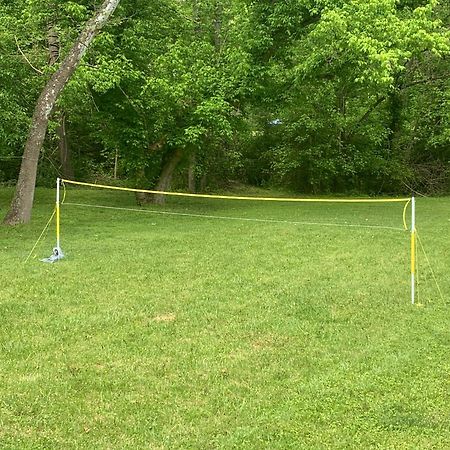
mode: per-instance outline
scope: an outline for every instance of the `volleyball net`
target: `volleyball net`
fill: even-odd
[[[58,178],[56,185],[56,197],[54,214],[56,225],[56,245],[51,256],[45,262],[54,262],[65,257],[61,247],[61,208],[84,208],[114,211],[118,213],[144,213],[152,215],[184,219],[253,222],[261,224],[282,224],[290,226],[307,227],[317,226],[375,230],[382,232],[409,232],[410,246],[411,281],[411,303],[415,302],[416,248],[415,197],[393,198],[321,198],[273,197],[205,194],[141,189],[83,182]],[[140,207],[136,201],[136,196],[163,196],[167,200],[163,206],[150,204]],[[102,195],[92,195],[91,190],[102,191]],[[269,202],[273,207],[267,208]],[[107,191],[116,193],[111,195]]]

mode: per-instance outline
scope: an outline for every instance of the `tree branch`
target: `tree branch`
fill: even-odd
[[[440,81],[438,80],[446,79],[449,77],[447,76],[441,76],[439,77],[435,77],[417,80],[411,82],[403,85],[400,88],[400,90],[407,89],[407,88],[422,84],[425,84],[429,82]]]
[[[431,82],[442,80],[447,77],[441,76],[443,77],[435,77],[423,79],[412,81],[410,83],[404,84],[398,87],[398,90],[401,91],[417,85],[424,84]],[[366,112],[355,124],[355,128],[365,121],[376,108],[388,98],[388,94],[383,96],[379,97],[376,101]],[[353,134],[354,132],[350,133]]]
[[[29,60],[20,47],[19,43],[16,36],[14,36],[17,47],[20,53],[33,70],[37,72],[38,74],[43,75],[44,73],[44,72],[35,67]]]

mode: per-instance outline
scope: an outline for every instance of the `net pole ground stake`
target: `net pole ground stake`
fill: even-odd
[[[413,196],[411,199],[411,302],[414,306],[415,302],[415,279],[416,249],[416,229],[415,224],[416,220],[415,213],[415,199]]]
[[[58,176],[57,180],[56,193],[56,207],[55,205],[56,213],[56,245],[57,249],[60,249],[60,197],[60,179]]]

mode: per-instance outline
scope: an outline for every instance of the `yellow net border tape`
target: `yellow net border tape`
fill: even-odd
[[[403,222],[404,230],[408,230],[407,222],[406,219],[407,209],[410,203],[411,203],[411,199],[410,198],[408,199],[407,200],[403,210]]]
[[[368,199],[342,199],[320,198],[295,198],[273,197],[259,197],[237,196],[216,195],[206,194],[200,194],[177,192],[171,192],[152,190],[138,189],[113,186],[74,181],[65,179],[61,179],[62,182],[69,184],[106,189],[145,193],[167,195],[171,196],[205,198],[221,199],[240,200],[263,201],[292,202],[316,202],[339,203],[378,203],[401,202],[409,202],[411,198]]]

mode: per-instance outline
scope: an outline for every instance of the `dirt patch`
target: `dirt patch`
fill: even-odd
[[[164,314],[158,315],[153,318],[153,321],[158,322],[172,322],[176,320],[176,315],[171,313],[167,314]]]

